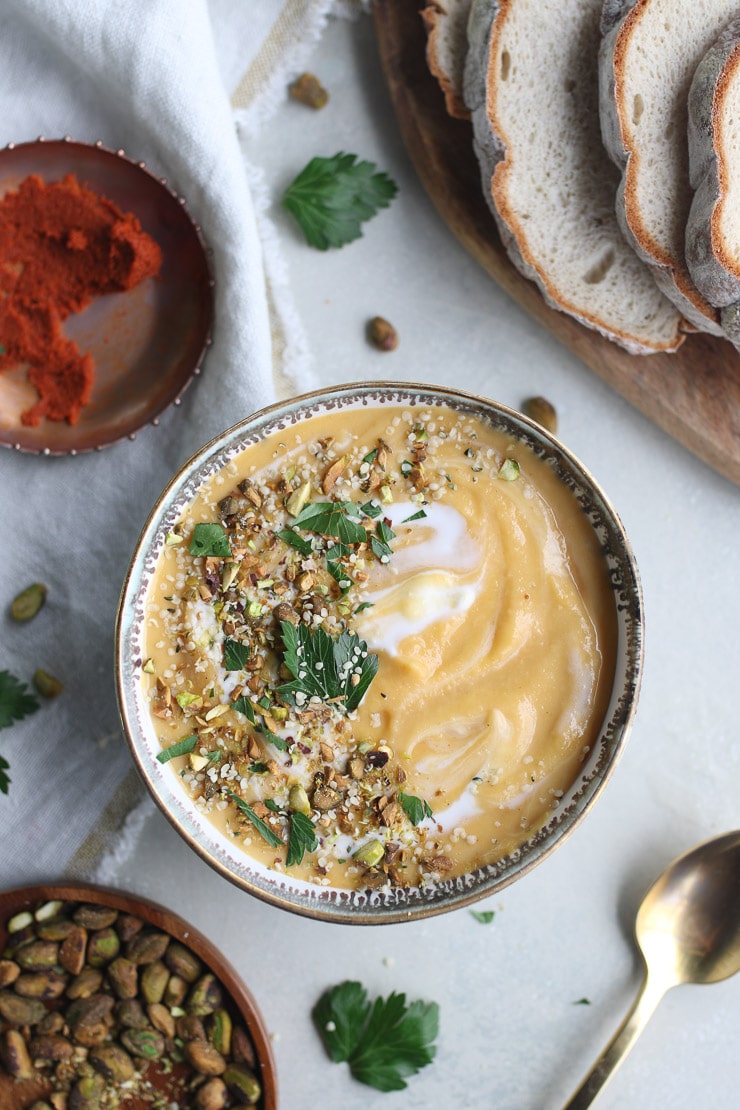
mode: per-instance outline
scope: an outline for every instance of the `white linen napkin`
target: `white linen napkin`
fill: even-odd
[[[117,601],[130,554],[152,504],[177,467],[209,438],[281,394],[312,385],[301,327],[293,312],[258,167],[245,164],[236,124],[253,137],[297,71],[334,5],[330,0],[147,0],[6,0],[0,11],[0,144],[67,135],[82,141],[98,141],[147,164],[185,198],[212,253],[216,285],[214,341],[201,374],[178,405],[134,439],[97,453],[56,459],[0,451],[0,622],[0,666],[27,683],[39,666],[62,680],[65,691],[30,717],[0,732],[0,754],[10,763],[8,796],[0,795],[0,888],[61,877],[105,877],[105,859],[126,850],[151,805],[138,781],[121,734],[114,689],[113,644]],[[22,588],[35,580],[48,586],[48,602],[27,626],[10,620],[9,603]]]

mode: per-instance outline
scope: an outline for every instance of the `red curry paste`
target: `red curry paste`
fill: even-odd
[[[81,311],[98,295],[127,290],[161,269],[161,250],[132,213],[122,213],[113,203],[82,186],[72,174],[50,185],[34,174],[0,200],[0,347],[0,370],[28,363],[28,378],[39,393],[38,401],[21,416],[23,424],[36,426],[43,417],[75,423],[92,390],[94,371],[93,359],[63,334],[62,323],[70,313]]]

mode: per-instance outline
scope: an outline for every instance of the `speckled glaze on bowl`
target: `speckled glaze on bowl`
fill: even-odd
[[[218,872],[242,888],[272,904],[320,920],[358,924],[396,923],[456,909],[493,894],[528,872],[559,846],[583,819],[607,781],[624,747],[635,711],[640,686],[643,652],[643,616],[641,587],[634,557],[619,518],[593,478],[566,448],[530,419],[489,399],[437,386],[372,381],[324,390],[265,408],[213,440],[183,466],[154,507],[134,554],[122,592],[116,634],[117,691],[124,729],[137,767],[160,809],[193,849]],[[581,772],[548,821],[518,849],[497,862],[426,888],[351,891],[317,886],[268,869],[237,848],[199,812],[170,768],[156,761],[159,745],[142,685],[145,600],[166,535],[204,482],[247,446],[307,418],[330,410],[398,406],[408,407],[444,406],[489,422],[491,426],[518,439],[548,463],[577,500],[598,537],[612,587],[618,632],[614,683],[603,725]]]

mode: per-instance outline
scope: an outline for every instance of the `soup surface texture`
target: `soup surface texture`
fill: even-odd
[[[447,408],[416,406],[334,410],[291,425],[244,449],[207,480],[165,542],[147,598],[147,641],[142,675],[162,749],[158,757],[182,777],[183,787],[220,830],[267,866],[318,884],[350,888],[434,884],[504,857],[539,830],[574,781],[604,720],[613,681],[616,629],[614,601],[598,540],[577,501],[549,467],[524,445],[481,420]]]

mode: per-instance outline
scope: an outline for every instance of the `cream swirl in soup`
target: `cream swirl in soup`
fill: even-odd
[[[613,679],[616,629],[613,597],[597,540],[579,505],[550,468],[525,446],[476,419],[440,407],[333,411],[289,427],[246,449],[206,483],[164,546],[148,601],[149,632],[144,672],[161,746],[197,803],[213,821],[265,864],[320,884],[349,887],[430,884],[500,858],[524,842],[545,822],[573,781],[603,721]]]

